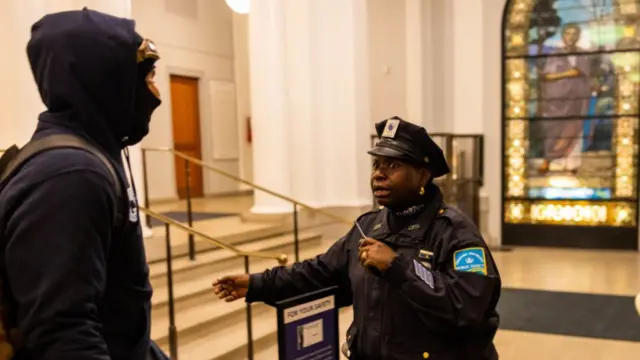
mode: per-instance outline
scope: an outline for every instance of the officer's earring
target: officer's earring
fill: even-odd
[[[421,185],[419,193],[421,196],[425,194],[425,190],[423,185],[422,187]]]

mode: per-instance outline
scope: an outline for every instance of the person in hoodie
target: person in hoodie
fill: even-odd
[[[0,195],[0,232],[3,244],[3,278],[8,282],[17,311],[15,320],[21,337],[15,359],[49,359],[102,360],[113,359],[142,360],[165,357],[150,340],[150,300],[152,296],[135,196],[135,187],[129,186],[121,155],[122,150],[141,141],[148,132],[151,114],[160,104],[159,94],[153,82],[155,63],[158,57],[153,44],[136,33],[133,21],[85,9],[47,15],[34,24],[26,52],[42,99],[47,109],[40,115],[33,140],[56,134],[70,134],[82,138],[102,151],[116,169],[123,188],[122,198],[116,199],[116,188],[107,166],[95,155],[79,149],[56,149],[41,153],[29,160],[8,183]],[[116,220],[114,208],[121,205],[124,210],[121,221]]]

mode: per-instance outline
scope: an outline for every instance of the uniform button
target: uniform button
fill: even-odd
[[[430,358],[429,357],[429,353],[428,352],[424,352],[423,354],[423,358],[426,359]]]

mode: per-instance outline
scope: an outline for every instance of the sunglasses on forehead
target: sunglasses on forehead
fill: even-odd
[[[138,49],[137,56],[137,62],[140,63],[146,60],[152,59],[153,60],[158,60],[160,57],[155,46],[154,42],[149,39],[144,39],[140,45]]]

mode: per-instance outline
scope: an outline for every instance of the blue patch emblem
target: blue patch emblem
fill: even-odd
[[[474,248],[469,248],[461,250],[454,252],[454,270],[464,272],[474,272],[481,273],[487,276],[486,257],[484,248],[478,247]]]

